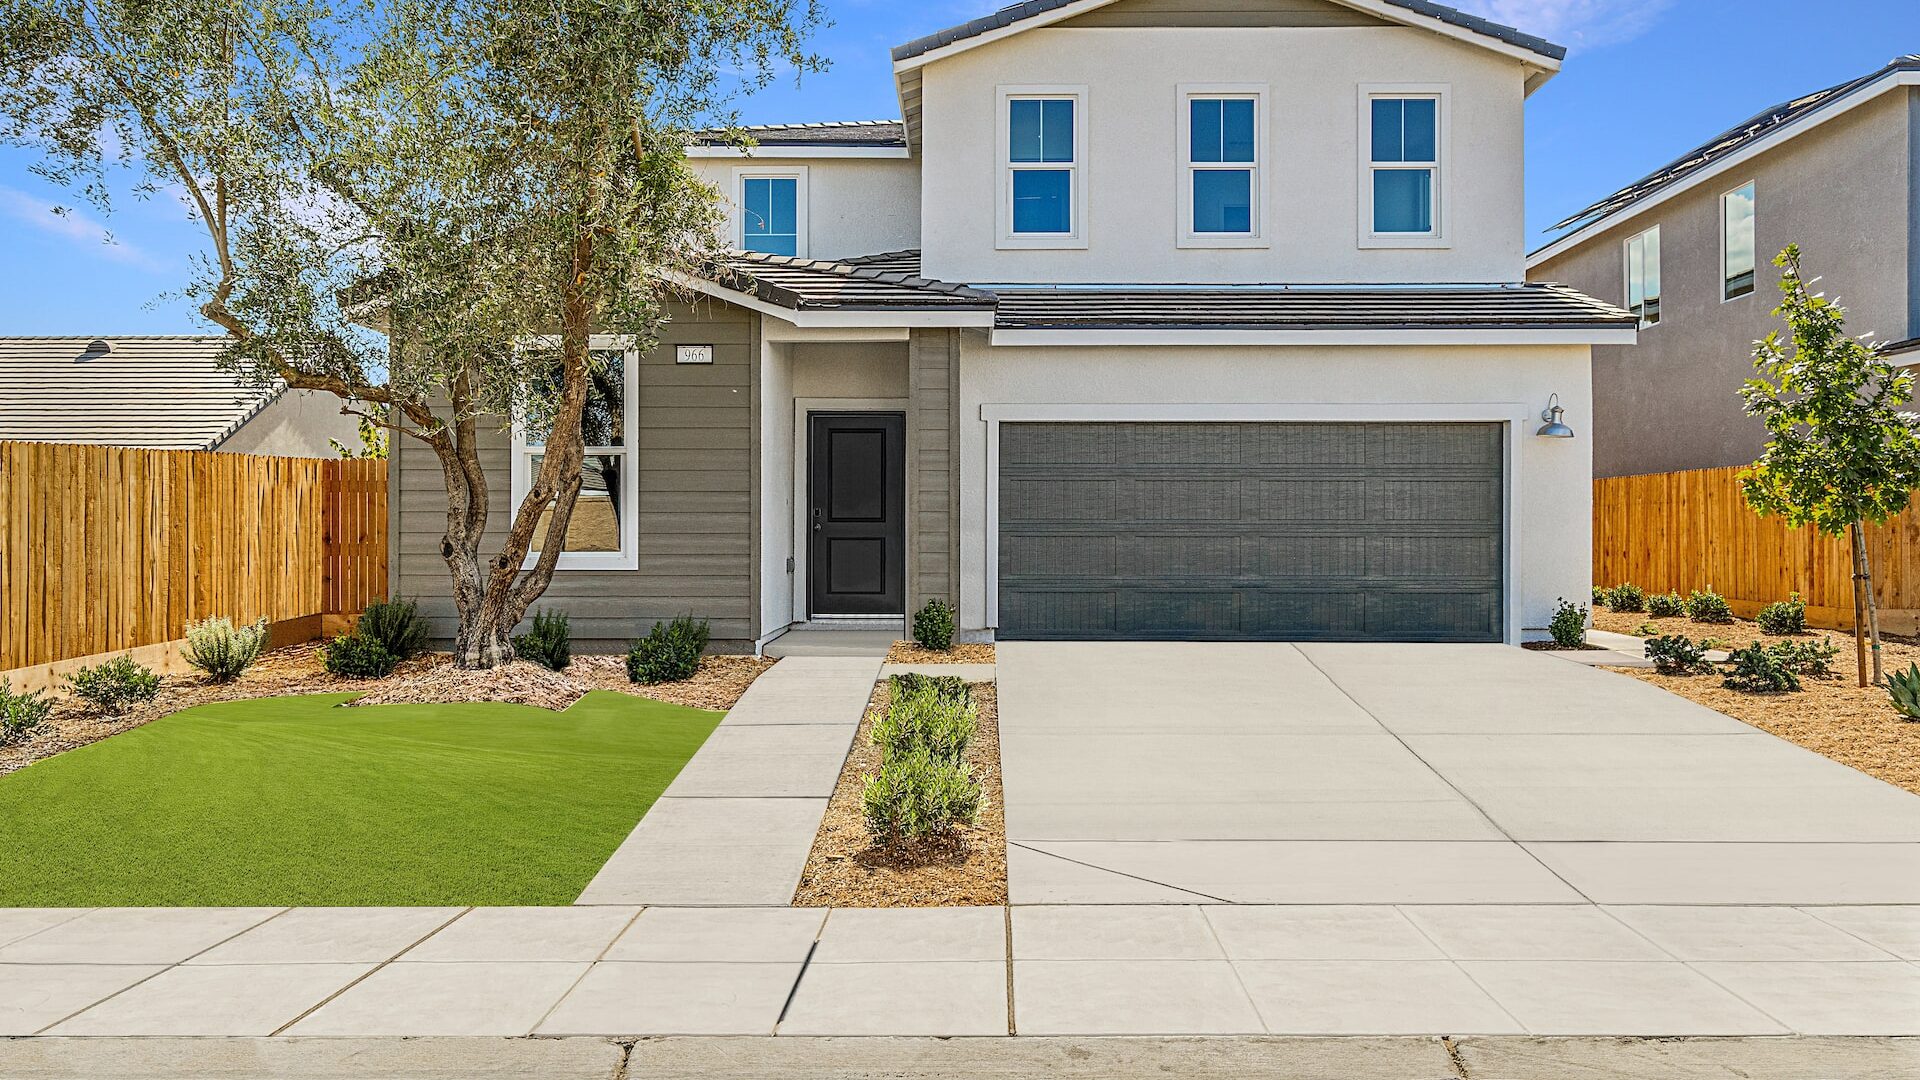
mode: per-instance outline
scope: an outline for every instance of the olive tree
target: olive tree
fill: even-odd
[[[1865,523],[1882,524],[1905,509],[1920,478],[1920,441],[1913,414],[1902,409],[1912,398],[1913,376],[1886,361],[1872,347],[1845,334],[1844,308],[1807,289],[1798,245],[1790,245],[1774,261],[1782,270],[1782,302],[1772,313],[1787,322],[1791,348],[1777,329],[1757,344],[1754,359],[1757,374],[1740,391],[1748,413],[1763,420],[1771,437],[1761,458],[1740,476],[1745,500],[1759,515],[1781,514],[1791,527],[1810,525],[1833,537],[1850,534],[1855,585],[1856,635],[1860,686],[1868,685],[1868,669],[1862,628],[1872,639],[1872,683],[1882,682],[1882,659],[1870,557],[1863,530]]]
[[[802,42],[819,18],[810,0],[345,0],[0,0],[0,138],[38,150],[38,173],[108,213],[118,177],[130,173],[136,197],[177,200],[206,237],[181,294],[231,341],[223,357],[239,379],[335,393],[347,411],[433,449],[447,488],[446,526],[440,547],[459,620],[455,658],[464,667],[491,667],[513,658],[509,633],[549,583],[582,486],[582,414],[604,362],[589,348],[592,334],[620,335],[644,350],[656,340],[672,281],[698,271],[720,247],[717,195],[686,168],[685,149],[697,129],[732,126],[729,101],[781,72],[818,69]],[[481,550],[492,509],[478,447],[482,429],[515,415],[545,432],[545,452],[497,550]]]

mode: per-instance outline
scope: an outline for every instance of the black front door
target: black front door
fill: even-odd
[[[904,415],[897,413],[810,413],[809,606],[813,615],[900,615],[904,609]]]

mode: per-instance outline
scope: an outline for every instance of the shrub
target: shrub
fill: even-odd
[[[1642,622],[1634,631],[1634,634],[1643,638],[1657,636],[1659,635],[1660,628],[1658,624],[1650,620]]]
[[[533,662],[554,671],[564,670],[570,663],[570,632],[568,615],[557,611],[542,611],[534,615],[531,632],[512,638],[516,654],[519,658]]]
[[[1732,666],[1722,682],[1727,688],[1759,693],[1772,693],[1802,690],[1802,685],[1796,673],[1774,652],[1758,641],[1746,647],[1734,650],[1729,657]]]
[[[925,750],[939,761],[959,761],[977,728],[977,711],[969,697],[951,697],[935,688],[894,699],[885,713],[872,726],[871,741],[881,748],[883,761]]]
[[[383,677],[391,673],[398,659],[376,638],[356,634],[339,636],[321,649],[323,665],[328,673],[341,677],[359,679]]]
[[[187,662],[219,683],[234,680],[256,660],[267,642],[267,622],[263,617],[250,627],[237,627],[227,617],[215,617],[186,625],[183,655]]]
[[[952,651],[956,630],[955,612],[951,605],[940,599],[931,599],[913,616],[913,635],[916,642],[921,648],[943,652]]]
[[[53,702],[40,690],[22,693],[13,691],[7,679],[0,679],[0,748],[30,739],[50,718]]]
[[[890,700],[896,702],[906,697],[928,694],[951,700],[966,702],[971,700],[971,692],[964,679],[948,676],[931,676],[913,672],[892,676],[889,680]]]
[[[392,600],[370,604],[363,610],[353,635],[376,642],[396,661],[408,659],[426,650],[429,637],[428,623],[418,612],[417,600]]]
[[[1605,606],[1610,590],[1600,585],[1593,585],[1591,592],[1591,604],[1596,607]]]
[[[1708,661],[1704,644],[1692,640],[1682,635],[1656,637],[1649,639],[1645,646],[1645,657],[1653,662],[1658,672],[1671,675],[1690,675],[1712,670],[1712,664]]]
[[[1636,613],[1645,610],[1646,592],[1638,586],[1630,583],[1624,583],[1607,592],[1606,605],[1611,611],[1622,613]]]
[[[82,667],[66,679],[68,689],[94,707],[107,714],[117,714],[133,703],[150,701],[158,694],[160,678],[149,669],[133,661],[130,655],[124,655],[91,667]]]
[[[632,643],[625,660],[630,681],[647,684],[680,681],[691,677],[697,670],[700,658],[711,638],[708,620],[696,620],[689,615],[679,617],[666,624],[656,623],[646,637]]]
[[[1686,613],[1686,601],[1676,591],[1667,593],[1650,595],[1647,599],[1647,610],[1650,615],[1657,618],[1677,617]]]
[[[1887,674],[1888,685],[1892,703],[1896,711],[1906,720],[1920,720],[1920,664],[1911,664],[1907,672],[1892,671]]]
[[[1548,628],[1555,646],[1564,649],[1578,649],[1584,647],[1588,609],[1561,598]]]
[[[1695,622],[1714,624],[1731,623],[1734,619],[1731,609],[1723,597],[1709,589],[1704,592],[1696,591],[1691,594],[1686,603],[1687,614]]]
[[[976,822],[983,793],[966,763],[938,758],[923,747],[903,753],[886,756],[877,773],[868,779],[862,798],[863,814],[871,836],[885,845],[905,840],[925,840],[943,837],[956,825]]]
[[[1757,621],[1763,631],[1770,635],[1783,636],[1803,633],[1807,629],[1806,618],[1806,605],[1796,591],[1788,600],[1771,603],[1762,608],[1757,615]]]
[[[1837,647],[1827,640],[1818,641],[1780,642],[1767,647],[1790,671],[1797,674],[1821,676],[1829,675],[1831,662],[1838,653]]]

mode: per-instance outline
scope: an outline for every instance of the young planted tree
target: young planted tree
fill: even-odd
[[[1871,636],[1871,682],[1882,683],[1883,671],[1871,563],[1863,526],[1881,524],[1905,509],[1920,478],[1920,437],[1915,430],[1916,416],[1901,409],[1912,399],[1913,377],[1883,359],[1869,346],[1845,334],[1843,308],[1808,290],[1797,245],[1790,245],[1774,261],[1782,270],[1782,303],[1772,312],[1787,322],[1791,347],[1775,330],[1757,345],[1754,360],[1758,374],[1741,391],[1748,413],[1764,420],[1771,438],[1760,460],[1740,475],[1745,501],[1760,515],[1781,514],[1793,528],[1808,525],[1834,537],[1850,533],[1855,586],[1856,646],[1860,686],[1869,684],[1866,637]]]
[[[591,387],[611,363],[590,348],[592,334],[618,335],[642,350],[653,345],[673,278],[699,271],[721,245],[716,193],[687,170],[684,151],[696,130],[731,124],[728,101],[784,69],[817,70],[801,41],[818,20],[814,0],[349,0],[337,8],[323,0],[0,0],[0,138],[40,151],[39,173],[105,212],[123,169],[140,197],[176,198],[207,236],[183,294],[232,340],[224,359],[240,379],[335,393],[349,411],[433,449],[447,488],[446,526],[441,545],[459,618],[456,662],[491,668],[514,657],[509,633],[549,584],[580,490]],[[492,509],[479,451],[480,432],[512,415],[544,436],[545,452],[497,550],[481,550]]]

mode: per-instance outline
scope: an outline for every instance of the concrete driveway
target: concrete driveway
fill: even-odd
[[[1013,904],[1205,903],[1408,904],[1880,904],[1920,902],[1920,798],[1734,720],[1627,677],[1507,646],[1168,643],[1003,643],[998,647],[1000,720]]]

